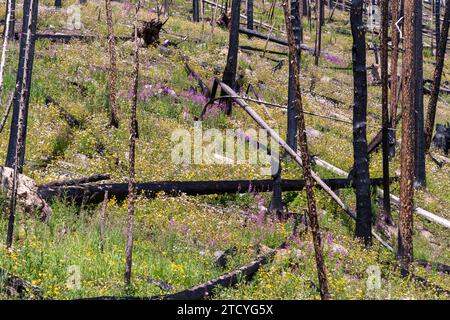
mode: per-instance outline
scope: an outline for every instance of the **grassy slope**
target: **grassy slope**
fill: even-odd
[[[129,104],[128,93],[131,83],[132,44],[122,42],[118,44],[120,76],[118,85],[121,123],[119,130],[108,130],[107,94],[106,87],[108,59],[106,40],[100,39],[91,43],[73,42],[68,45],[39,41],[37,45],[31,100],[26,158],[31,164],[51,155],[57,157],[45,170],[26,165],[26,173],[41,182],[64,178],[68,173],[85,174],[108,172],[119,182],[126,179]],[[155,200],[140,199],[137,212],[133,277],[134,294],[149,296],[163,293],[148,281],[148,277],[170,283],[176,291],[200,283],[252,260],[261,244],[274,247],[286,239],[292,228],[292,220],[286,223],[260,222],[257,203],[268,205],[271,195],[216,196],[174,199],[161,195]],[[2,249],[0,256],[1,266],[43,287],[48,298],[68,298],[123,294],[122,284],[124,257],[126,204],[116,204],[113,198],[108,205],[107,239],[104,253],[100,252],[98,231],[99,207],[91,207],[80,210],[60,202],[53,203],[54,214],[48,226],[22,215],[18,217],[15,248],[10,253]],[[137,177],[139,181],[241,179],[262,178],[258,166],[243,165],[235,166],[174,165],[171,160],[171,134],[176,127],[192,130],[193,121],[182,118],[183,109],[196,116],[202,108],[186,94],[196,83],[188,78],[175,48],[168,54],[157,48],[141,50],[141,99],[138,112],[141,136],[137,146]],[[322,192],[318,192],[332,295],[337,299],[374,298],[446,298],[398,277],[395,271],[382,267],[385,277],[382,290],[366,291],[367,267],[394,258],[376,245],[369,252],[352,240],[353,225]],[[217,298],[319,298],[309,281],[317,282],[311,245],[308,236],[291,242],[291,248],[262,270],[252,282],[239,284],[238,289],[218,290]],[[179,51],[190,57],[192,67],[206,80],[211,79],[216,66],[223,67],[226,56],[227,32],[216,27],[212,36],[210,26],[206,24],[202,35],[202,25],[189,22],[187,1],[177,0],[161,38],[179,41],[175,34],[189,36],[179,47]],[[312,57],[304,53],[302,59],[303,88],[309,89],[312,76],[317,80],[315,92],[341,100],[344,105],[334,107],[305,93],[305,109],[312,112],[351,119],[352,87],[351,71],[335,70],[332,62],[322,59],[320,68],[314,67]],[[323,132],[321,137],[310,141],[312,152],[347,171],[352,167],[352,127],[346,124],[307,115],[307,125]],[[244,75],[244,84],[264,83],[263,99],[286,104],[287,88],[287,63],[277,72],[271,70],[276,64],[258,56],[240,53],[239,72]],[[416,218],[415,256],[450,264],[448,230]],[[432,161],[427,163],[429,190],[418,192],[417,204],[450,219],[449,167],[439,169]],[[351,66],[351,37],[334,32],[327,24],[323,40],[324,50],[340,58],[344,67]],[[91,2],[82,9],[82,20],[85,33],[106,34],[104,12],[97,22],[101,2]],[[255,124],[236,107],[231,120],[219,115],[206,120],[203,127],[232,128],[255,128]],[[50,95],[82,121],[86,130],[70,130],[55,110],[44,105],[45,95]],[[380,87],[369,87],[369,138],[376,134],[380,125]],[[63,12],[55,13],[45,9],[40,14],[39,30],[61,31],[67,18]],[[116,33],[129,36],[132,12],[115,2]],[[214,266],[214,252],[238,246],[238,252],[225,271]],[[80,265],[82,286],[78,291],[67,288],[67,267]],[[307,204],[302,193],[289,193],[286,197],[291,212],[302,212]],[[267,122],[281,132],[285,132],[285,113],[271,109]],[[450,287],[449,278],[417,267],[417,272],[446,288]],[[16,62],[8,64],[6,79],[7,93],[14,87]],[[301,177],[301,171],[293,163],[285,163],[285,178]],[[381,156],[377,153],[371,163],[371,176],[381,176]],[[448,105],[439,103],[438,123],[450,120]],[[348,28],[347,17],[336,11],[333,25]],[[0,137],[0,156],[4,159],[8,135],[7,127]],[[241,36],[241,43],[264,48],[265,42]],[[433,70],[432,59],[426,51],[425,77],[430,78]],[[354,204],[354,193],[346,189],[340,194],[350,205]],[[4,214],[0,222],[0,239],[5,239],[6,221]],[[156,89],[163,85],[173,90],[176,96],[159,93]],[[312,48],[314,37],[305,24],[306,42]],[[392,175],[400,168],[398,156],[392,163]],[[82,94],[70,81],[76,81],[86,87]],[[9,61],[17,61],[16,45],[11,51]],[[283,25],[282,12],[277,9],[276,23]],[[143,18],[155,17],[154,13],[144,10]],[[268,49],[285,50],[270,43]],[[265,115],[262,108],[254,105],[260,115]],[[373,63],[373,56],[368,52],[368,64]],[[323,177],[334,176],[318,169]],[[393,192],[398,194],[398,185],[394,185]],[[156,96],[148,97],[155,90]]]

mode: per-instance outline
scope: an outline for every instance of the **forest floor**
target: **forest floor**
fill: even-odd
[[[318,299],[317,276],[311,239],[308,234],[292,238],[293,220],[279,221],[265,214],[265,208],[270,206],[271,193],[172,197],[160,193],[155,199],[138,198],[136,214],[131,295],[152,296],[177,292],[214,278],[254,260],[264,246],[275,248],[288,239],[289,246],[259,271],[251,281],[242,281],[232,288],[218,288],[212,297],[220,299]],[[26,154],[25,174],[42,183],[100,173],[110,173],[114,182],[127,182],[127,176],[131,79],[133,67],[133,42],[120,40],[117,44],[119,74],[118,79],[119,129],[109,128],[107,79],[109,62],[103,1],[89,1],[81,10],[82,33],[100,36],[92,41],[52,42],[48,40],[37,40],[31,95]],[[259,164],[220,165],[174,164],[171,157],[174,144],[171,138],[176,129],[194,130],[194,117],[199,116],[204,102],[195,80],[187,75],[180,54],[188,56],[190,65],[209,86],[215,76],[221,77],[227,54],[228,32],[222,28],[190,21],[190,1],[173,0],[169,19],[161,33],[161,42],[179,43],[177,47],[158,45],[141,50],[141,60],[138,114],[140,135],[136,149],[136,176],[138,182],[271,179],[261,173]],[[0,267],[42,288],[46,299],[66,299],[125,295],[124,280],[127,204],[109,199],[104,251],[100,250],[99,220],[101,206],[85,206],[81,208],[60,199],[51,204],[53,213],[48,225],[22,212],[18,213],[13,249],[6,251],[7,202],[5,196],[0,197]],[[352,114],[353,84],[351,54],[352,43],[348,14],[337,10],[332,21],[326,23],[323,33],[323,53],[319,67],[314,66],[314,57],[303,50],[301,76],[305,111],[345,121],[339,122],[306,114],[306,125],[313,129],[309,141],[311,153],[348,172],[353,163],[352,126]],[[395,260],[395,255],[376,243],[368,250],[353,238],[354,222],[321,191],[316,189],[331,295],[333,299],[449,299],[448,295],[440,293],[409,278],[400,278],[398,270],[385,264]],[[252,83],[266,101],[285,105],[287,101],[288,62],[285,55],[251,53],[241,50],[239,54],[238,70],[243,88]],[[427,189],[416,192],[416,205],[450,220],[450,165],[440,167],[427,157]],[[448,230],[415,215],[414,252],[416,258],[450,265],[450,239]],[[236,105],[229,119],[217,110],[210,113],[203,123],[203,129],[258,129],[255,123]],[[66,28],[68,16],[65,10],[52,10],[53,1],[43,0],[40,4],[38,32],[74,33]],[[368,141],[379,131],[381,124],[381,86],[368,86]],[[133,8],[130,4],[113,2],[116,36],[132,35]],[[277,132],[286,133],[286,112],[270,107],[267,113],[262,106],[248,102]],[[4,101],[15,86],[18,46],[16,42],[11,45],[5,77]],[[414,273],[450,291],[450,276],[414,265]],[[287,192],[282,195],[289,212],[304,213],[307,197],[301,192]],[[73,129],[61,118],[56,107],[44,105],[48,95],[81,121],[83,127]],[[368,269],[372,265],[382,269],[382,287],[376,290],[368,290]],[[443,95],[438,104],[437,124],[450,121],[450,97]],[[283,160],[283,179],[298,179],[302,177],[301,169],[292,161]],[[424,49],[424,78],[432,79],[434,67],[431,49]],[[370,177],[382,177],[381,154],[376,152],[370,162]],[[225,267],[217,267],[214,262],[217,252],[237,248]],[[265,49],[266,41],[240,35],[240,44]],[[81,270],[80,287],[67,286],[72,265]],[[304,43],[313,49],[315,29],[304,21]],[[0,160],[6,156],[9,129],[9,123],[0,136]],[[343,189],[338,193],[350,207],[355,207],[354,189]],[[153,1],[142,9],[141,19],[157,18]],[[398,151],[391,163],[391,176],[399,175],[400,164]],[[283,25],[282,9],[275,10],[275,30]],[[373,198],[374,221],[380,215],[380,202]],[[266,49],[287,52],[285,47],[268,42]],[[331,172],[315,167],[322,178],[337,177]],[[443,80],[449,80],[450,66],[447,58]],[[268,58],[285,59],[280,69]],[[374,63],[373,51],[367,51],[368,66]],[[398,195],[399,186],[397,182],[392,184],[392,193]],[[212,16],[211,7],[206,7],[205,17]],[[368,33],[367,40],[379,41],[377,37]],[[261,7],[255,9],[259,20]],[[19,28],[22,9],[18,10]],[[342,102],[333,103],[324,96]],[[389,241],[396,248],[396,238]],[[282,33],[272,32],[282,39]],[[394,219],[399,215],[394,207]]]

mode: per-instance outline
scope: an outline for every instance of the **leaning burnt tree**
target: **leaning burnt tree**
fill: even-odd
[[[21,38],[18,69],[16,80],[16,85],[13,103],[13,113],[10,132],[6,161],[5,166],[13,168],[15,163],[15,158],[17,151],[18,133],[20,129],[23,152],[19,153],[18,166],[18,172],[22,173],[25,151],[27,127],[27,122],[29,106],[30,89],[34,59],[35,43],[35,37],[37,24],[38,10],[38,0],[32,1],[29,0],[24,2],[23,9],[23,23],[22,30],[28,30]],[[20,101],[23,88],[26,88],[24,95],[23,123],[19,126],[19,117]],[[26,50],[28,41],[29,43],[29,51]],[[22,82],[25,77],[26,82]]]
[[[107,23],[108,31],[108,40],[109,48],[110,64],[108,85],[109,97],[110,119],[110,125],[113,127],[118,128],[119,124],[116,97],[117,66],[116,51],[116,45],[114,33],[113,20],[111,0],[105,0],[106,14]]]
[[[399,18],[399,4],[400,0],[391,0],[391,11],[392,15],[391,30],[392,54],[391,55],[391,91],[390,98],[391,96],[390,111],[390,127],[394,130],[396,126],[395,119],[397,118],[398,102],[398,89],[399,85],[398,78],[398,68],[399,46],[399,32],[396,24]],[[393,152],[390,156],[395,156],[395,151],[396,131],[392,130],[390,133],[392,138],[393,138],[394,144]]]
[[[415,131],[415,107],[414,105],[415,91],[417,83],[415,78],[417,69],[414,67],[415,53],[415,40],[416,32],[422,32],[416,26],[416,16],[415,6],[419,5],[420,0],[405,0],[404,5],[404,22],[403,26],[404,30],[403,77],[403,113],[402,132],[401,155],[400,207],[398,239],[398,257],[401,263],[402,275],[407,275],[409,270],[410,265],[413,260],[413,215],[414,205],[413,201],[414,193]]]
[[[390,201],[390,192],[389,169],[389,120],[388,93],[389,89],[388,84],[388,36],[389,14],[389,7],[388,0],[381,0],[381,71],[382,93],[382,147],[383,169],[383,219],[385,223],[392,224]]]
[[[295,92],[294,73],[300,74],[300,69],[294,71],[291,64],[289,64],[289,77],[288,98],[287,121],[287,144],[295,151],[297,151],[297,135],[298,131],[297,126],[298,122],[297,118],[296,97]],[[291,0],[290,5],[291,11],[290,11],[292,27],[294,36],[294,42],[297,49],[298,54],[301,55],[300,45],[301,47],[300,31],[301,27],[300,22],[299,0]],[[294,57],[289,56],[289,58],[291,61]],[[297,57],[300,62],[301,57]]]
[[[240,11],[240,6],[241,0],[232,0],[231,9],[231,17],[229,39],[229,46],[226,65],[223,76],[223,82],[229,86],[234,90],[236,89],[236,76],[238,59],[239,37]],[[232,100],[227,98],[227,102],[225,111],[226,115],[231,115],[232,111]],[[221,95],[225,95],[223,91]]]
[[[137,134],[136,130],[137,116],[137,103],[138,95],[139,73],[139,49],[140,43],[138,33],[139,25],[138,16],[140,9],[140,0],[137,0],[135,9],[134,32],[134,59],[133,82],[133,88],[129,129],[130,133],[129,148],[129,166],[128,189],[128,210],[127,231],[126,254],[126,267],[124,276],[126,289],[129,290],[131,286],[132,259],[133,245],[133,232],[134,226],[135,204],[136,193],[135,190],[135,160],[136,138]]]
[[[438,52],[440,45],[440,9],[441,5],[440,0],[434,0],[434,12],[435,28],[435,32],[436,52],[436,60],[438,57]],[[446,8],[447,8],[449,4],[447,2],[446,4]],[[444,22],[445,24],[445,20],[444,18]]]
[[[354,180],[356,191],[356,204],[357,212],[356,229],[355,233],[356,237],[363,239],[366,245],[371,245],[372,229],[372,220],[369,169],[368,163],[366,128],[367,106],[367,83],[366,58],[365,27],[363,21],[363,0],[352,0],[350,16],[353,41],[352,53],[354,84],[353,132],[354,158]]]
[[[441,35],[438,48],[437,50],[436,65],[434,73],[431,95],[428,105],[425,132],[425,150],[429,151],[431,144],[433,132],[435,121],[437,104],[442,78],[442,74],[445,60],[446,50],[448,39],[450,20],[450,3],[445,6],[444,22],[443,22]]]
[[[24,47],[23,54],[23,64],[26,71],[18,72],[23,77],[17,80],[16,89],[20,81],[21,88],[17,96],[18,101],[17,120],[17,132],[15,144],[15,151],[13,159],[13,167],[14,171],[12,179],[12,186],[9,207],[9,213],[6,244],[6,248],[10,248],[13,241],[15,216],[17,203],[18,181],[19,174],[23,170],[19,160],[23,158],[24,148],[24,141],[26,125],[26,110],[28,109],[30,84],[28,77],[31,77],[31,73],[27,70],[32,67],[32,63],[34,54],[34,46],[33,29],[35,33],[37,21],[38,5],[38,0],[26,0],[23,5],[24,15],[23,30],[27,30],[22,38],[26,40],[22,43]]]
[[[416,83],[414,103],[416,116],[415,132],[416,136],[415,149],[415,188],[426,188],[425,145],[424,118],[423,78],[423,46],[422,23],[422,1],[419,1],[415,7],[415,53],[414,67],[416,68],[416,75],[415,77]]]
[[[303,167],[303,172],[306,184],[305,187],[307,195],[308,209],[307,211],[313,239],[320,290],[321,299],[326,300],[330,299],[325,265],[324,261],[322,244],[318,219],[317,209],[315,196],[313,188],[315,183],[312,175],[311,160],[308,148],[305,121],[303,111],[301,95],[300,78],[299,73],[294,73],[293,78],[295,89],[295,104],[297,109],[298,119],[298,132],[299,144]],[[290,62],[292,70],[300,70],[300,58],[299,49],[296,45],[293,27],[293,19],[288,1],[284,0],[283,2],[289,46]]]

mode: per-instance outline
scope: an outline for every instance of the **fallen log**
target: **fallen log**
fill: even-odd
[[[81,126],[79,121],[57,102],[51,97],[47,96],[45,100],[45,103],[47,107],[50,105],[54,105],[58,110],[60,115],[67,123],[71,128],[76,128],[74,127],[80,128]]]
[[[431,262],[424,260],[419,259],[414,262],[420,266],[427,268],[430,268],[437,271],[438,272],[449,274],[450,274],[450,266],[441,263],[435,262]]]
[[[170,195],[176,196],[183,194],[195,196],[200,195],[244,193],[251,192],[269,192],[273,191],[273,180],[257,180],[253,181],[241,180],[234,181],[166,181],[146,183],[136,183],[136,190],[137,194],[153,197],[159,192],[164,192]],[[50,202],[55,198],[60,197],[78,204],[82,203],[89,204],[97,204],[103,201],[105,192],[108,191],[110,197],[115,197],[117,201],[122,201],[126,199],[128,195],[128,183],[118,183],[116,184],[84,185],[52,186],[39,186],[38,193],[42,198]],[[282,180],[281,187],[283,191],[300,191],[305,187],[305,180]],[[327,179],[323,181],[333,190],[348,188],[352,187],[352,181],[348,179]],[[371,179],[372,186],[377,186],[382,184],[382,179]]]
[[[30,295],[34,298],[41,299],[43,298],[43,289],[30,283],[26,281],[21,278],[11,274],[7,271],[1,268],[0,269],[0,281],[3,281],[2,285],[5,290],[6,288],[6,293],[10,296],[14,296],[25,297],[26,295]]]
[[[196,80],[199,86],[200,87],[205,98],[209,98],[211,94],[211,93],[208,87],[202,80],[198,74],[192,69],[188,63],[188,58],[183,55],[180,55],[180,57],[184,64],[187,74]]]
[[[76,34],[49,33],[36,33],[36,39],[45,39],[51,41],[56,41],[66,43],[73,41],[94,41],[102,37],[96,35]],[[127,37],[123,36],[119,37],[115,36],[116,40],[127,41],[133,40],[135,37]],[[19,41],[21,34],[16,32],[15,35],[15,39]]]
[[[265,52],[271,54],[282,55],[287,56],[288,54],[288,52],[284,52],[271,50],[265,50],[260,48],[244,45],[242,45],[238,47],[242,50],[254,51],[261,52]]]
[[[76,179],[57,181],[46,184],[38,185],[38,189],[42,189],[55,187],[62,186],[70,186],[84,184],[102,181],[111,179],[111,176],[108,174],[97,174],[99,175],[94,175],[87,177]]]

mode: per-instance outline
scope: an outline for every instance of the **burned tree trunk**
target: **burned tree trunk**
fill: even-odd
[[[200,20],[200,11],[199,0],[192,0],[193,19],[194,22],[199,22]]]
[[[3,43],[1,56],[0,69],[0,105],[2,105],[1,100],[3,89],[4,78],[4,74],[6,63],[6,58],[8,50],[9,40],[10,40],[8,36],[9,34],[10,23],[12,18],[12,10],[13,10],[11,1],[8,1],[7,4],[4,34],[3,39]],[[9,108],[9,106],[6,107]]]
[[[246,10],[247,18],[247,29],[252,30],[253,30],[254,22],[254,1],[252,0],[247,0],[247,12]]]
[[[397,94],[399,85],[398,78],[398,67],[399,45],[399,33],[396,24],[399,18],[399,0],[392,0],[391,3],[392,20],[391,25],[392,50],[391,59],[391,88],[390,119],[390,126],[393,130],[396,126],[395,120],[397,116],[398,104]],[[393,151],[391,155],[394,156],[395,152],[396,131],[392,130],[390,134],[394,143]]]
[[[238,59],[239,37],[240,11],[240,6],[241,0],[232,0],[231,15],[231,23],[229,37],[229,46],[227,60],[223,76],[223,82],[235,90],[236,82],[236,76]],[[231,115],[232,109],[232,100],[228,98],[226,109],[225,111],[226,115]]]
[[[10,248],[12,246],[14,231],[14,226],[17,203],[18,181],[18,177],[21,172],[21,168],[19,162],[24,151],[23,131],[24,129],[26,102],[26,97],[29,96],[29,86],[25,85],[29,82],[27,77],[32,74],[26,71],[22,73],[22,79],[20,80],[22,84],[22,89],[19,96],[18,121],[17,123],[18,131],[15,144],[16,147],[14,156],[12,184],[12,189],[10,198],[8,226],[7,231],[6,248]],[[26,26],[23,30],[27,31],[26,41],[24,48],[24,65],[27,66],[29,61],[33,56],[29,53],[32,49],[32,42],[33,40],[31,35],[33,26],[33,23],[37,23],[32,18],[34,12],[37,12],[38,0],[31,0],[26,4],[24,5],[24,9],[28,10],[28,20]]]
[[[415,144],[415,188],[425,188],[426,186],[425,148],[424,116],[423,82],[423,47],[422,24],[422,1],[420,1],[416,4],[415,11],[416,9],[415,22],[415,55],[414,66],[416,69],[416,75],[415,77],[416,81],[414,105],[415,107],[415,117],[416,121],[415,128],[416,139]]]
[[[135,191],[135,155],[136,139],[137,107],[139,76],[139,46],[140,48],[138,33],[138,16],[140,9],[140,0],[138,0],[136,4],[134,25],[135,35],[134,61],[133,82],[133,93],[131,109],[131,114],[129,128],[130,132],[129,151],[129,166],[128,189],[128,211],[127,232],[126,255],[126,267],[124,276],[126,289],[129,290],[131,287],[132,259],[133,243],[134,216],[135,212],[135,200],[136,196]]]
[[[371,245],[371,240],[372,218],[371,207],[370,186],[367,147],[366,127],[367,107],[367,83],[366,60],[365,29],[363,22],[363,0],[352,0],[350,17],[353,40],[352,56],[353,62],[354,88],[353,131],[354,158],[355,168],[355,181],[357,206],[356,237],[364,239],[365,245]]]
[[[59,9],[60,8],[62,8],[62,0],[55,0],[55,4],[54,2],[55,7]]]
[[[10,19],[7,21],[5,21],[5,26],[4,35],[9,39],[7,40],[13,41],[15,38],[15,16],[16,0],[7,0],[6,9],[7,10],[6,15],[10,15]],[[6,27],[6,23],[8,23],[8,27]]]
[[[392,224],[390,201],[389,165],[389,127],[388,92],[388,36],[389,14],[389,9],[388,0],[382,0],[381,3],[381,69],[382,91],[382,144],[383,166],[383,180],[384,178],[383,186],[383,205],[384,223]]]
[[[414,93],[416,84],[415,73],[417,69],[410,66],[414,66],[415,52],[415,34],[418,30],[415,27],[415,6],[419,5],[419,0],[405,0],[404,9],[404,42],[403,65],[403,118],[402,133],[401,156],[400,206],[398,241],[398,256],[401,261],[402,275],[406,275],[409,271],[409,267],[413,259],[413,242],[412,233],[413,229],[414,189],[415,125]]]
[[[292,70],[291,64],[289,64],[289,77],[288,100],[287,125],[287,139],[286,141],[293,151],[297,151],[297,136],[298,130],[297,126],[298,122],[297,117],[297,111],[295,99],[296,99],[295,90],[294,78],[294,73],[299,74],[301,69],[296,70]],[[301,52],[300,48],[301,44],[300,35],[300,13],[298,4],[299,0],[291,0],[291,10],[290,12],[294,37],[295,44],[298,50],[297,51],[301,56]],[[301,60],[300,55],[297,59]],[[292,60],[293,56],[288,59]]]
[[[113,17],[112,13],[111,0],[105,0],[106,13],[108,32],[109,53],[110,57],[109,81],[108,85],[109,93],[110,121],[110,125],[116,128],[119,126],[118,113],[116,101],[116,87],[117,71],[116,48],[115,49],[116,44],[115,40],[113,22]]]
[[[323,4],[322,0],[316,0],[316,29],[315,50],[315,65],[318,66],[321,53],[321,47],[322,27],[322,10]]]
[[[434,12],[435,18],[434,16],[435,22],[435,32],[436,52],[436,61],[438,58],[438,51],[440,47],[440,38],[441,40],[440,33],[440,9],[441,3],[440,5],[440,0],[435,0],[434,5]],[[449,3],[446,3],[446,9],[449,5]],[[444,25],[446,20],[444,18]]]
[[[444,64],[449,31],[450,19],[450,3],[445,6],[445,12],[441,36],[439,43],[439,47],[437,53],[436,68],[435,66],[434,77],[431,95],[428,106],[425,133],[425,150],[428,151],[431,145],[432,136],[435,122],[436,112],[437,103],[439,94],[439,90],[441,83]]]
[[[38,13],[38,0],[32,1],[29,0],[24,2],[23,11],[24,9],[22,30],[26,30],[21,39],[18,69],[16,83],[16,89],[14,99],[13,117],[10,132],[6,163],[6,167],[13,167],[15,162],[15,156],[17,152],[17,137],[19,129],[22,133],[21,139],[23,146],[23,152],[19,153],[18,166],[19,173],[21,173],[24,161],[27,127],[27,123],[31,82],[34,59],[35,38]],[[25,87],[24,100],[23,121],[21,129],[19,127],[19,114],[21,94]],[[28,42],[30,47],[26,51],[27,45]],[[21,81],[25,78],[26,82]]]
[[[313,188],[314,186],[314,180],[312,175],[311,162],[308,148],[305,122],[302,104],[299,73],[295,73],[293,77],[295,87],[296,105],[298,116],[298,127],[299,143],[303,167],[303,173],[305,178],[308,207],[308,215],[313,238],[316,263],[319,281],[321,298],[324,300],[330,299],[325,263],[324,262],[323,251],[320,232],[315,196]],[[295,41],[290,7],[288,1],[284,0],[283,3],[289,46],[290,56],[294,58],[290,59],[291,68],[297,71],[300,67],[299,53]]]

